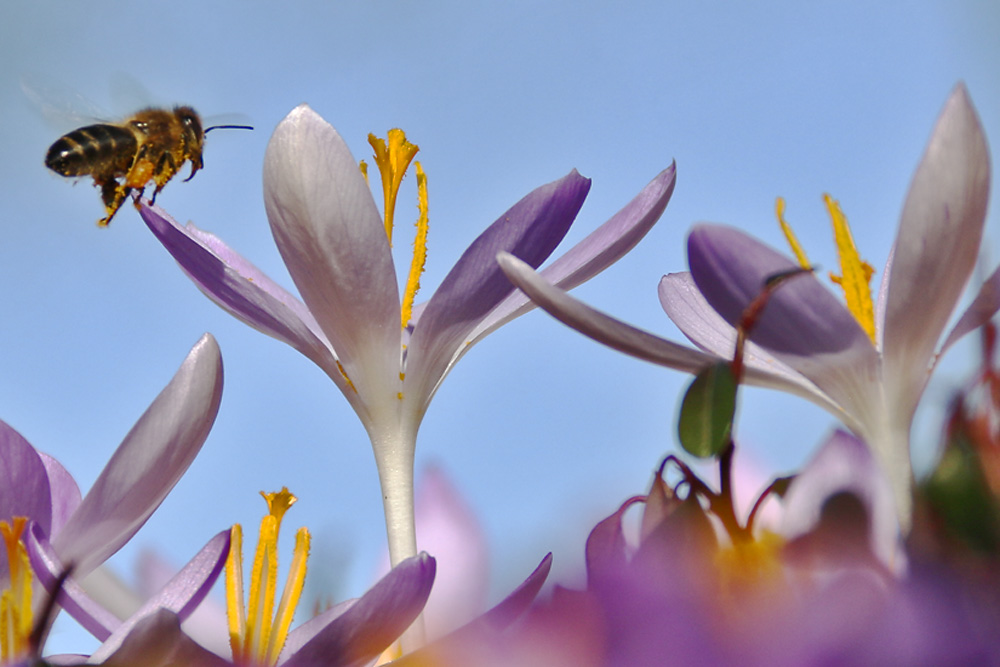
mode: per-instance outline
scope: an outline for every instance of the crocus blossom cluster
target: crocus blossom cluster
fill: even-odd
[[[835,415],[872,447],[892,485],[900,521],[906,530],[912,517],[912,476],[909,447],[910,427],[917,404],[938,358],[956,341],[988,320],[1000,306],[1000,270],[992,274],[940,345],[939,341],[972,273],[980,248],[989,189],[990,163],[984,132],[965,87],[959,84],[946,103],[907,194],[894,247],[886,266],[874,313],[874,340],[855,317],[813,276],[799,278],[777,292],[754,331],[746,361],[748,383],[782,390],[807,398]],[[736,228],[704,224],[694,227],[687,242],[690,273],[671,273],[661,280],[658,293],[665,312],[698,349],[689,348],[642,332],[592,309],[569,296],[513,256],[500,256],[500,263],[511,280],[542,307],[568,325],[598,341],[638,357],[690,373],[731,354],[736,336],[734,324],[768,278],[797,266],[793,262]]]
[[[251,326],[296,348],[320,367],[343,393],[369,433],[382,485],[391,560],[393,564],[416,553],[413,516],[413,459],[417,432],[430,401],[444,377],[469,348],[493,330],[534,307],[525,295],[514,290],[495,262],[497,252],[510,252],[534,268],[547,259],[567,232],[589,191],[590,181],[575,171],[530,193],[501,216],[471,244],[428,301],[409,308],[417,283],[411,277],[401,298],[390,244],[394,202],[404,169],[417,151],[396,133],[387,144],[373,140],[386,194],[384,216],[380,215],[365,176],[339,133],[305,104],[293,110],[275,129],[264,159],[264,199],[272,234],[302,300],[289,293],[216,237],[189,224],[181,227],[157,207],[142,205],[142,218],[197,286],[217,304]],[[674,188],[674,167],[660,173],[621,211],[544,270],[549,281],[568,289],[591,278],[629,251],[661,216]],[[426,221],[422,218],[416,251],[424,253]]]

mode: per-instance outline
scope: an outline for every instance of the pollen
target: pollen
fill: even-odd
[[[399,189],[406,171],[412,161],[416,172],[418,208],[412,258],[401,302],[400,322],[402,328],[406,328],[411,318],[416,295],[420,287],[420,278],[424,270],[427,254],[427,237],[429,228],[427,178],[421,164],[412,160],[420,148],[407,140],[403,131],[397,128],[389,130],[386,141],[370,133],[369,142],[374,150],[374,159],[378,167],[382,182],[385,228],[388,241],[392,244],[395,210]],[[367,182],[367,166],[362,162],[361,167]]]
[[[825,193],[824,200],[831,218],[841,269],[841,276],[830,275],[832,281],[840,286],[844,293],[847,306],[874,344],[875,338],[874,308],[871,292],[870,281],[875,269],[867,262],[862,260],[855,245],[846,217],[842,212],[837,201]]]
[[[872,341],[875,342],[875,331],[874,308],[870,284],[875,269],[867,262],[862,260],[856,246],[848,223],[836,200],[825,193],[824,201],[831,219],[841,272],[839,276],[832,274],[828,277],[843,290],[847,308]],[[803,249],[784,217],[785,201],[779,197],[776,201],[776,217],[796,259],[803,268],[811,268]]]
[[[30,637],[33,625],[32,604],[32,581],[33,577],[27,552],[21,539],[27,521],[27,517],[14,517],[11,522],[0,521],[0,533],[4,542],[9,571],[9,587],[0,593],[0,664],[11,664],[26,656],[30,649]]]
[[[292,562],[280,600],[275,611],[278,566],[277,545],[281,524],[285,513],[297,501],[296,497],[284,486],[280,492],[261,493],[268,505],[268,514],[263,517],[249,580],[249,596],[245,598],[242,540],[242,527],[237,523],[231,530],[231,544],[226,566],[226,587],[227,619],[234,664],[255,667],[272,667],[276,665],[287,636],[304,584],[311,535],[306,528],[300,528],[296,534]]]
[[[381,176],[384,200],[384,209],[385,227],[388,240],[392,242],[393,219],[397,195],[404,175],[419,148],[407,140],[402,129],[395,128],[388,131],[386,140],[380,139],[373,134],[369,134],[369,142],[374,151],[374,158]]]

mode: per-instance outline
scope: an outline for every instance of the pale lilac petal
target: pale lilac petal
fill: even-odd
[[[547,282],[529,266],[512,256],[502,254],[496,259],[509,279],[529,296],[535,304],[563,323],[598,342],[634,357],[660,365],[694,374],[709,365],[717,362],[722,358],[669,341],[626,324],[590,307]],[[793,383],[780,376],[766,373],[756,368],[748,368],[745,379],[749,384],[777,389],[816,401],[816,391],[806,391],[801,383]]]
[[[685,336],[698,348],[721,358],[732,358],[735,350],[736,329],[722,318],[705,299],[694,283],[690,273],[684,272],[664,275],[658,286],[658,295],[664,311]],[[748,340],[744,349],[744,364],[749,369],[755,369],[761,373],[781,378],[790,385],[800,385],[800,395],[810,396],[810,400],[842,419],[847,418],[842,409],[832,401],[811,382],[753,342]]]
[[[864,504],[871,522],[869,533],[873,553],[888,567],[895,569],[900,566],[902,550],[896,508],[890,483],[870,450],[861,440],[846,432],[837,430],[815,454],[793,481],[782,501],[783,513],[780,530],[786,538],[795,538],[808,532],[817,526],[824,504],[832,495],[845,491],[857,496]]]
[[[54,535],[59,533],[66,521],[80,504],[82,497],[78,486],[68,471],[54,458],[42,452],[37,452],[45,466],[51,492],[52,506],[52,524],[50,530],[50,534]]]
[[[486,606],[489,583],[488,547],[485,533],[475,514],[439,467],[431,467],[426,470],[417,486],[415,505],[418,549],[434,555],[437,564],[434,587],[423,612],[428,637],[441,636],[480,614]]]
[[[341,667],[361,667],[378,657],[415,619],[425,604],[434,580],[435,560],[423,553],[399,564],[346,611],[317,633],[283,664],[293,667],[308,667],[331,664]]]
[[[319,366],[348,394],[349,389],[337,367],[334,353],[316,320],[300,300],[268,277],[250,262],[224,244],[219,238],[192,225],[181,226],[157,206],[142,205],[139,213],[150,229],[196,286],[219,306],[246,324],[295,348]]]
[[[57,592],[56,587],[69,562],[64,563],[56,553],[40,525],[32,522],[25,537],[24,543],[29,556],[33,572],[49,595],[58,595],[59,606],[102,643],[121,625],[121,620],[87,594],[73,577],[66,578]]]
[[[9,522],[13,518],[19,516],[26,517],[38,523],[47,534],[51,532],[53,511],[49,478],[43,461],[33,447],[15,430],[4,422],[0,420],[0,520]],[[0,577],[8,571],[7,558],[0,558]]]
[[[128,433],[76,511],[52,542],[63,562],[73,562],[77,577],[82,577],[117,551],[144,523],[187,469],[204,442],[217,414],[222,392],[222,361],[217,343],[210,334],[205,334],[193,348],[174,377]]]
[[[230,531],[226,530],[215,535],[192,560],[155,595],[146,601],[136,613],[121,624],[91,657],[92,661],[102,660],[114,653],[137,624],[162,608],[175,613],[181,622],[188,617],[205,597],[223,570],[230,549]]]
[[[1000,267],[998,267],[982,285],[977,295],[950,332],[940,350],[939,355],[944,353],[950,346],[965,335],[987,323],[1000,308]]]
[[[495,262],[497,253],[503,251],[511,253],[534,267],[539,266],[552,252],[568,231],[590,188],[590,181],[574,171],[563,178],[534,190],[518,202],[480,235],[466,250],[428,302],[409,341],[406,391],[425,398],[418,411],[422,413],[458,350],[469,343],[472,332],[494,307],[514,290]]]
[[[161,609],[140,620],[121,644],[117,651],[101,664],[105,667],[224,667],[232,667],[232,663],[206,650],[181,631],[179,618],[176,614],[166,609]],[[90,662],[97,661],[93,655]]]
[[[892,401],[890,407],[911,415],[927,380],[929,365],[940,337],[968,281],[978,256],[989,194],[990,164],[988,149],[981,124],[964,85],[960,83],[953,91],[938,120],[928,145],[911,183],[900,221],[886,307],[884,342],[886,390]]]
[[[750,339],[763,347],[814,384],[847,412],[856,416],[880,409],[880,396],[874,395],[876,387],[872,380],[878,372],[879,358],[871,340],[843,305],[811,275],[800,275],[789,280],[773,293],[750,335]],[[688,256],[692,276],[700,292],[716,311],[730,324],[738,323],[744,310],[761,291],[767,278],[777,273],[797,268],[790,260],[748,235],[731,227],[701,224],[691,231],[688,242]]]
[[[661,216],[672,195],[676,180],[676,166],[673,164],[658,175],[631,201],[610,219],[546,267],[540,273],[549,282],[567,291],[585,282],[613,264],[631,250],[646,234]],[[515,291],[500,303],[476,329],[470,340],[475,342],[505,323],[529,311],[534,305],[523,292]]]
[[[383,223],[359,166],[337,131],[305,104],[294,109],[274,130],[264,158],[264,201],[274,239],[300,294],[332,345],[361,397],[394,396],[398,390],[400,342],[400,302],[396,275]]]

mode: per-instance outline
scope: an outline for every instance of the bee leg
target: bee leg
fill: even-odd
[[[151,201],[155,201],[156,196],[178,171],[178,167],[170,153],[164,153],[158,163],[153,179],[156,185]]]
[[[98,221],[98,226],[102,227],[106,227],[122,205],[127,195],[131,189],[112,178],[99,183],[95,178],[95,184],[100,185],[102,194],[102,198],[106,211],[106,216]]]

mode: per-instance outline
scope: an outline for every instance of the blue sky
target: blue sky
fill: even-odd
[[[6,212],[0,246],[0,415],[38,448],[59,458],[85,488],[203,331],[213,332],[222,347],[227,382],[217,426],[188,474],[114,566],[126,576],[140,547],[157,548],[181,564],[214,533],[236,521],[255,526],[264,507],[256,492],[288,486],[300,497],[290,524],[310,526],[315,536],[313,585],[342,598],[364,590],[385,542],[377,479],[365,431],[336,389],[305,357],[231,319],[198,294],[128,206],[106,230],[94,226],[101,212],[97,191],[46,172],[41,158],[60,132],[21,91],[22,81],[94,101],[114,117],[133,112],[112,92],[121,78],[138,81],[155,103],[190,103],[207,117],[249,119],[257,131],[212,133],[207,142],[204,171],[189,183],[171,182],[157,201],[175,217],[212,231],[286,286],[292,287],[266,225],[261,192],[261,161],[272,128],[296,105],[306,101],[338,129],[359,159],[369,157],[366,134],[401,126],[418,146],[429,180],[431,228],[425,286],[435,286],[474,237],[523,194],[576,168],[595,183],[565,247],[608,218],[672,160],[677,160],[677,190],[660,223],[630,256],[577,291],[591,304],[654,332],[679,336],[658,305],[655,286],[664,273],[685,269],[684,240],[691,223],[704,220],[738,225],[780,247],[772,206],[779,194],[812,259],[828,269],[835,259],[821,194],[829,192],[842,203],[863,254],[880,270],[890,246],[907,186],[941,106],[957,80],[965,80],[990,138],[1000,137],[1000,8],[990,1],[693,3],[503,2],[262,2],[78,3],[43,0],[0,7],[0,167]],[[557,577],[573,580],[588,527],[646,486],[661,457],[674,450],[676,406],[687,377],[606,351],[536,311],[503,328],[462,359],[434,399],[419,436],[417,464],[440,463],[479,514],[492,542],[496,591],[509,587],[550,549],[555,552]],[[745,392],[737,431],[743,447],[765,470],[786,471],[800,464],[834,423],[825,413],[799,400],[757,390]],[[926,397],[932,409],[973,362],[968,346],[954,351]],[[919,460],[928,461],[937,430],[930,408],[914,435]],[[997,230],[992,207],[983,251],[996,262]]]

